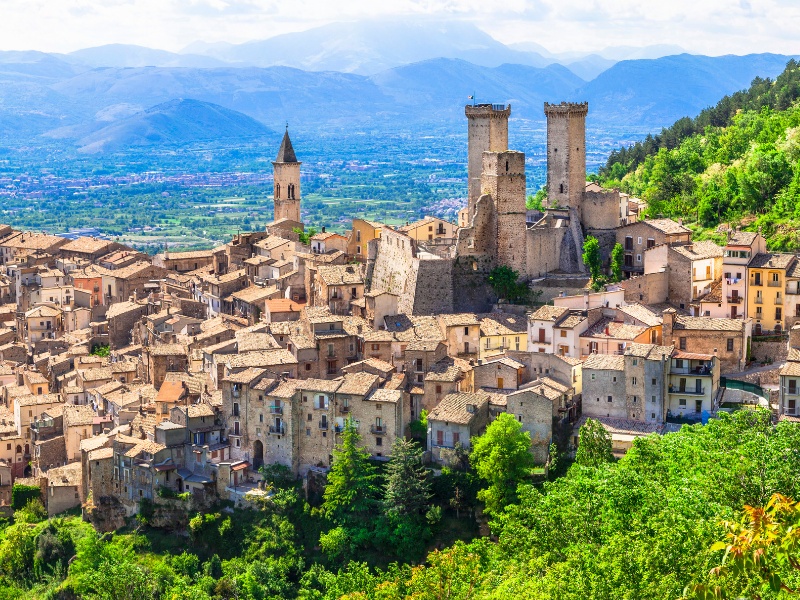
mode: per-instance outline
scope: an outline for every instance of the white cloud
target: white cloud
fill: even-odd
[[[196,40],[241,42],[306,29],[332,21],[379,17],[457,18],[471,20],[503,42],[534,41],[553,51],[595,50],[618,45],[678,44],[694,52],[713,54],[763,52],[800,53],[797,33],[800,29],[800,4],[795,0],[658,0],[508,0],[499,4],[476,0],[297,0],[288,3],[274,0],[27,0],[0,0],[0,50],[34,49],[63,52],[109,43],[130,43],[175,51]]]

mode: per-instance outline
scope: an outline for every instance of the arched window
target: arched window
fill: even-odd
[[[754,328],[754,332],[757,334],[763,333],[762,332],[762,327],[760,323],[757,323]]]
[[[275,186],[275,198],[280,198],[280,184],[276,183]]]
[[[19,445],[17,445],[16,448],[16,452],[17,454],[21,454],[22,452],[22,447]]]
[[[560,193],[563,193],[564,191],[564,187],[563,183],[561,184],[560,185]]]

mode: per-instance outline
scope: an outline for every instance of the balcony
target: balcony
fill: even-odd
[[[228,435],[231,437],[242,437],[243,435],[241,431],[242,430],[234,430],[234,428],[229,428],[228,431]]]
[[[783,304],[783,299],[781,296],[777,296],[774,300],[774,304],[778,306],[782,306]]]
[[[757,297],[754,299],[754,303],[757,304],[763,304],[763,298],[761,297]]]
[[[683,395],[700,396],[705,395],[705,388],[692,388],[681,390],[672,386],[669,386],[669,393],[676,395]]]
[[[741,283],[742,279],[740,278],[726,278],[725,280],[727,285],[735,285]]]
[[[269,407],[270,411],[270,414],[282,414],[283,412],[283,407],[281,406],[271,406]]]
[[[738,304],[742,303],[743,297],[739,296],[728,296],[727,299],[728,303],[733,304]]]
[[[387,431],[387,430],[386,426],[382,425],[373,425],[370,427],[370,431],[372,434],[379,435],[385,435]]]
[[[348,414],[350,411],[351,410],[349,406],[340,406],[339,408],[339,412],[342,414]]]
[[[751,287],[762,287],[763,285],[764,284],[760,281],[751,281],[750,284]]]
[[[318,427],[320,430],[324,430],[327,431],[329,428],[328,422],[326,421],[321,421],[318,423]]]
[[[696,376],[705,376],[709,377],[712,376],[711,369],[706,367],[676,367],[672,366],[669,373],[673,375],[684,374]]]
[[[552,339],[546,339],[542,340],[540,337],[540,339],[532,340],[532,343],[537,344],[546,344],[548,345],[552,343]]]
[[[267,432],[271,435],[285,435],[286,431],[285,424],[279,425],[270,425]]]
[[[782,282],[778,281],[771,281],[767,283],[768,288],[769,287],[781,287],[783,286]]]

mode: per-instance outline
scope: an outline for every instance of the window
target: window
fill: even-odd
[[[591,379],[594,380],[595,380],[595,374],[593,374],[595,373],[591,374]]]
[[[238,416],[240,415],[239,410],[239,403],[233,403],[233,416]]]
[[[636,385],[637,383],[637,379],[636,377],[632,377],[632,385]]]
[[[305,369],[306,371],[310,371],[311,369],[311,365],[310,363],[306,363],[305,365]]]
[[[460,442],[460,433],[456,432],[454,433],[453,434],[453,443],[455,446],[455,444]]]
[[[656,396],[654,395],[652,396],[651,397],[651,401],[652,403],[656,403]]]
[[[729,337],[726,341],[726,348],[728,352],[732,352],[734,349],[734,339]]]
[[[306,435],[309,436],[311,435],[311,429],[307,428],[306,431]]]
[[[642,244],[642,239],[643,238],[639,237],[637,239],[637,244],[640,245]]]
[[[778,320],[782,318],[782,309],[779,307],[778,306],[775,310],[775,319]]]
[[[375,443],[376,441],[376,446],[382,446],[382,438],[380,437],[376,437]]]
[[[567,337],[567,333],[566,330],[561,330],[560,333],[560,337],[565,338]]]
[[[642,261],[641,254],[637,254],[636,257],[637,262],[641,262]]]
[[[331,360],[327,361],[327,374],[331,375],[336,374],[337,370],[337,361],[329,361]]]
[[[312,415],[310,412],[307,416],[307,421],[312,421]]]
[[[686,399],[679,399],[679,406],[683,408],[687,407],[686,406]]]
[[[436,394],[441,394],[442,389],[441,386],[442,385],[436,385],[435,390],[436,390]]]
[[[637,403],[638,397],[634,395],[632,399],[632,401],[634,404]]]
[[[617,377],[615,376],[612,377],[612,382],[616,383],[617,379]]]
[[[638,359],[636,359],[634,358],[632,362],[633,366],[637,366],[638,364]]]
[[[651,380],[651,385],[656,385],[656,380],[657,379],[653,378]]]
[[[608,396],[607,399],[608,402],[612,402],[612,396]]]
[[[687,346],[687,338],[685,337],[680,337],[679,342],[680,351],[681,350],[686,350]]]
[[[464,327],[464,335],[469,335],[469,327]]]

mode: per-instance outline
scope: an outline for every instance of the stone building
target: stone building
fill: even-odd
[[[672,345],[678,350],[684,352],[716,356],[723,374],[743,371],[748,358],[753,327],[751,318],[735,319],[681,316],[673,307],[663,311],[663,345]]]
[[[353,301],[364,297],[364,279],[362,271],[358,265],[343,265],[339,266],[318,266],[311,290],[311,306],[328,306],[332,314],[345,315],[350,313],[350,306]]]
[[[297,159],[290,140],[287,127],[276,159],[273,163],[274,187],[274,220],[287,219],[298,222],[302,222],[300,210],[301,201],[300,180],[300,163]]]
[[[653,273],[665,269],[669,274],[668,298],[674,303],[682,304],[686,306],[709,292],[713,283],[720,281],[722,274],[723,248],[712,241],[702,241],[677,245],[662,245],[653,247],[645,252],[645,273]]]
[[[352,228],[347,243],[347,248],[346,252],[348,261],[354,260],[363,261],[367,261],[367,244],[373,240],[379,239],[384,226],[383,224],[359,218],[353,218],[352,223]]]
[[[683,244],[688,244],[691,240],[691,231],[680,223],[669,219],[649,219],[622,226],[617,229],[615,242],[622,245],[625,253],[623,272],[626,277],[644,273],[645,269],[644,256],[646,251],[657,246],[665,245],[669,246]]]
[[[608,417],[620,419],[628,419],[628,413],[627,398],[625,380],[625,360],[623,356],[619,355],[592,354],[584,360],[582,369],[583,383],[583,390],[582,413],[592,417]]]
[[[488,408],[490,395],[483,392],[473,393],[458,392],[445,396],[437,406],[427,415],[428,431],[428,448],[430,449],[433,461],[445,464],[453,460],[453,451],[457,444],[468,450],[471,446],[471,438],[479,434],[488,423]]]
[[[145,369],[144,376],[146,381],[151,384],[158,390],[164,381],[165,377],[168,372],[182,372],[187,370],[188,358],[187,348],[180,344],[162,344],[162,345],[146,347],[142,349],[142,355]]]
[[[758,253],[752,257],[747,266],[747,316],[753,319],[753,333],[759,334],[763,332],[772,331],[781,332],[784,328],[784,296],[786,288],[787,277],[797,262],[795,255],[782,253]]]
[[[154,256],[152,261],[154,265],[170,271],[176,271],[182,273],[193,271],[212,264],[213,260],[212,250],[200,250],[198,251],[176,252],[170,252],[166,251]]]
[[[543,395],[532,389],[525,389],[506,395],[506,412],[511,415],[520,423],[522,431],[526,432],[530,435],[531,443],[530,450],[537,464],[546,464],[549,454],[549,445],[552,438],[553,414],[553,400],[549,397]]]

